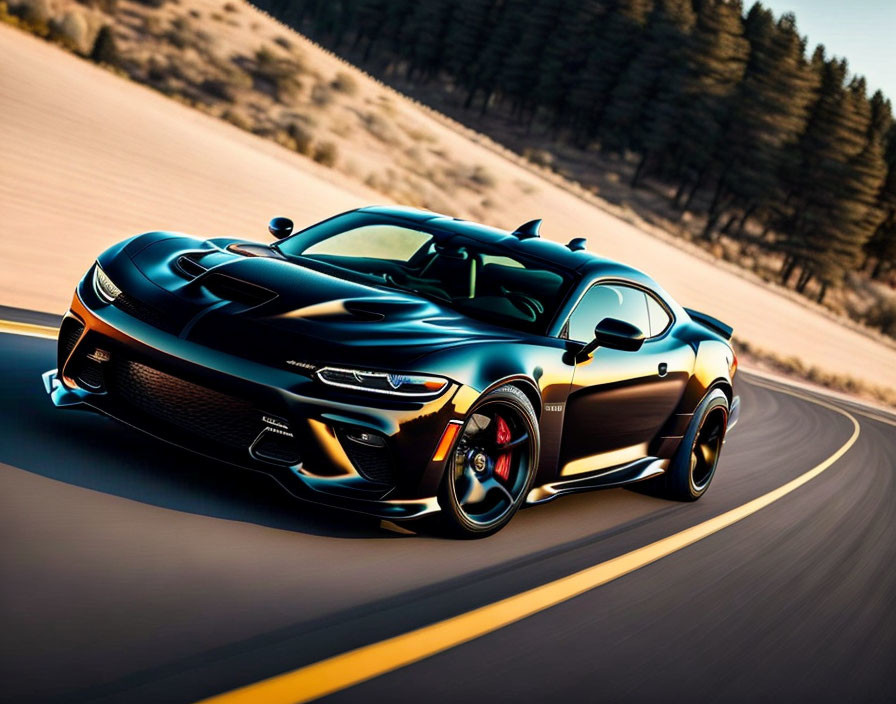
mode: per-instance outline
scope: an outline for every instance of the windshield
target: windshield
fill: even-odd
[[[426,223],[417,223],[370,213],[354,212],[325,221],[279,243],[278,248],[285,255],[301,259],[303,264],[322,271],[383,288],[398,290],[429,298],[471,317],[505,327],[544,334],[568,290],[569,280],[563,273],[551,269],[542,261],[532,260],[494,244],[481,242],[464,235],[426,228]]]

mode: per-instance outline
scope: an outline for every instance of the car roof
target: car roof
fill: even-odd
[[[643,272],[614,260],[602,257],[586,250],[573,251],[563,244],[538,237],[521,239],[509,231],[420,209],[398,206],[372,206],[359,209],[359,212],[373,213],[435,227],[443,231],[459,234],[483,242],[506,247],[509,253],[515,252],[546,261],[589,279],[601,277],[628,279],[657,289],[657,283]]]

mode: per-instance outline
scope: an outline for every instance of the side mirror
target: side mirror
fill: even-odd
[[[605,347],[625,351],[636,351],[640,349],[644,341],[644,333],[636,326],[624,321],[612,318],[605,318],[599,322],[594,331],[595,338],[578,353],[577,359],[582,360],[592,353],[598,347]]]
[[[280,240],[289,236],[293,229],[293,221],[285,217],[274,217],[269,223],[268,228],[270,233],[275,239]]]

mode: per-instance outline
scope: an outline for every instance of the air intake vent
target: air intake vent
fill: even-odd
[[[212,272],[199,282],[214,295],[220,298],[241,303],[248,306],[256,306],[267,302],[277,297],[276,293],[263,287],[224,274]]]
[[[350,460],[360,475],[372,482],[390,485],[394,483],[393,463],[390,450],[382,436],[364,431],[347,428],[339,428],[337,432],[340,442]]]
[[[83,323],[73,317],[66,317],[61,324],[58,340],[58,353],[57,368],[61,374],[65,365],[84,329]]]

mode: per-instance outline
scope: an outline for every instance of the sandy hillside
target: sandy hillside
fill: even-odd
[[[126,235],[150,229],[173,229],[207,236],[229,234],[265,239],[265,221],[274,214],[289,215],[302,225],[344,209],[387,199],[350,177],[111,74],[24,33],[0,25],[0,229],[0,304],[61,312],[66,306],[74,283],[98,251]],[[484,214],[489,223],[510,228],[531,217],[544,217],[543,235],[565,241],[574,236],[587,236],[591,249],[638,266],[658,278],[683,304],[708,311],[734,325],[739,335],[758,346],[797,356],[824,369],[851,374],[871,383],[896,387],[896,350],[839,325],[792,300],[733,275],[653,237],[521,168],[420,112],[412,104],[398,101],[395,120],[410,119],[426,128],[455,159],[481,166],[499,177]],[[256,31],[282,34],[284,30],[258,15]],[[335,60],[321,54],[322,70],[335,70]],[[359,77],[366,91],[379,88]]]

